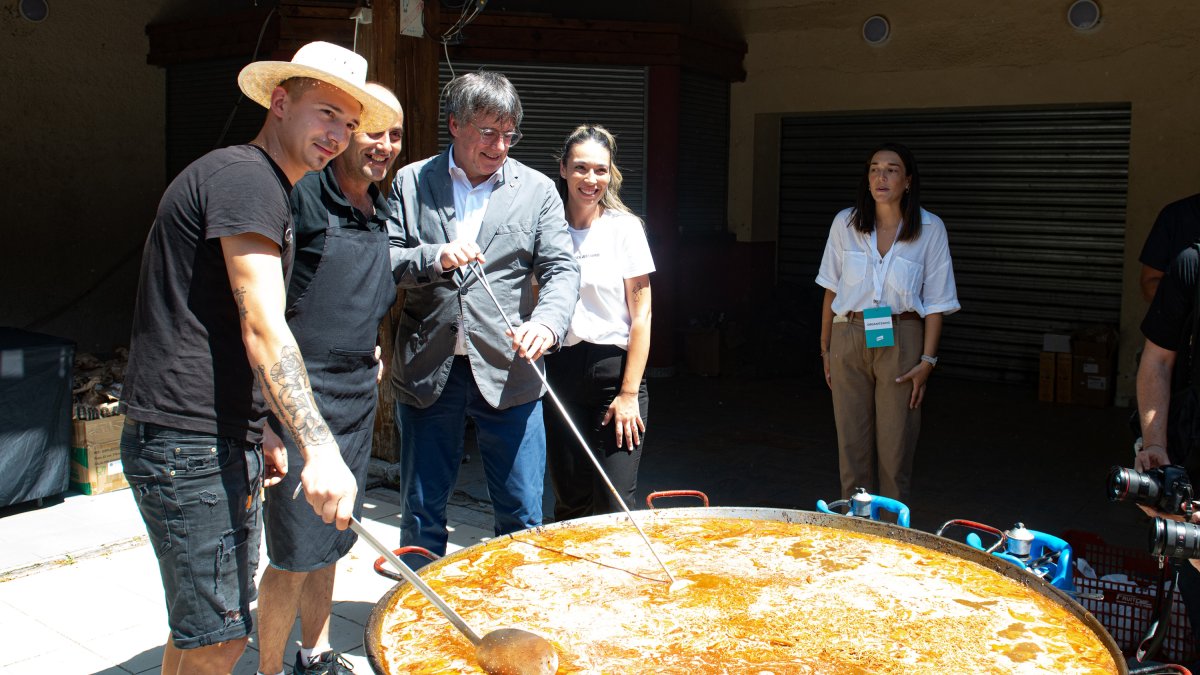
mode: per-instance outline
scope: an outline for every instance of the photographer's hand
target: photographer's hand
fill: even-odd
[[[1134,466],[1135,470],[1141,472],[1161,466],[1166,466],[1171,463],[1164,447],[1156,444],[1144,445],[1136,455]]]
[[[1182,522],[1187,522],[1200,523],[1200,511],[1195,510],[1200,508],[1200,503],[1193,502],[1193,512],[1190,520],[1181,513],[1171,513],[1160,511],[1150,506],[1142,504],[1137,504],[1138,508],[1151,518],[1158,518]]]

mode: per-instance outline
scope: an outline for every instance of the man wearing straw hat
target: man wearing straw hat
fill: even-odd
[[[382,131],[393,123],[397,112],[365,90],[366,61],[351,51],[326,43],[310,43],[299,50],[291,62],[255,62],[238,75],[242,92],[269,110],[262,129],[251,143],[212,151],[190,165],[166,188],[145,244],[122,407],[127,417],[121,440],[123,465],[159,563],[171,631],[164,651],[162,673],[174,674],[229,673],[243,651],[253,626],[250,615],[261,530],[259,487],[276,483],[286,471],[286,454],[274,434],[264,439],[264,418],[272,411],[296,441],[306,461],[300,478],[308,502],[324,521],[345,529],[355,503],[357,488],[314,401],[304,362],[284,317],[286,281],[293,261],[293,232],[287,192],[306,172],[320,169],[345,149],[354,131]]]

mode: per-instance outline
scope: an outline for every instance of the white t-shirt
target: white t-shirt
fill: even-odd
[[[874,233],[865,234],[849,226],[852,209],[847,208],[837,214],[832,224],[816,282],[836,294],[832,307],[833,312],[839,316],[877,306],[889,306],[894,314],[915,311],[923,317],[931,313],[950,314],[960,309],[945,226],[940,217],[921,209],[922,225],[920,236],[914,241],[894,243],[886,256],[880,256],[874,242]]]
[[[625,280],[654,272],[655,268],[643,226],[639,218],[630,214],[606,209],[587,229],[568,228],[573,240],[573,252],[581,270],[580,293],[564,345],[571,346],[582,341],[628,348],[631,319],[625,296]]]

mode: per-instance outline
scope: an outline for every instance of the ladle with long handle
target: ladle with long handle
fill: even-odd
[[[398,572],[449,620],[475,647],[476,660],[484,671],[492,675],[551,675],[558,670],[558,656],[553,646],[545,639],[528,631],[512,628],[502,628],[488,633],[482,637],[405,563],[364,528],[358,519],[351,517],[350,528],[386,558]]]
[[[607,487],[633,524],[655,560],[667,575],[670,591],[687,582],[679,582],[658,555],[647,536],[635,518],[584,438],[567,412],[565,407],[556,394],[541,369],[537,367],[532,359],[525,358],[539,378],[564,419]],[[485,291],[491,299],[505,323],[509,331],[515,334],[515,329],[493,292],[478,261],[472,261],[470,265]]]
[[[544,638],[524,630],[512,628],[502,628],[488,633],[481,638],[478,633],[406,564],[367,530],[355,516],[351,515],[349,527],[392,564],[394,568],[458,629],[475,647],[476,661],[488,675],[554,675],[558,669],[558,655],[553,646]],[[292,495],[294,501],[303,490],[303,483],[298,483]]]

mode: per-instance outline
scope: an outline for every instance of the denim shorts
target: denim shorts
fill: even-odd
[[[249,605],[256,598],[255,577],[258,565],[261,530],[260,495],[263,465],[261,446],[236,439],[126,420],[121,439],[121,455],[124,471],[159,563],[173,644],[180,649],[197,648],[247,636],[254,630]]]

